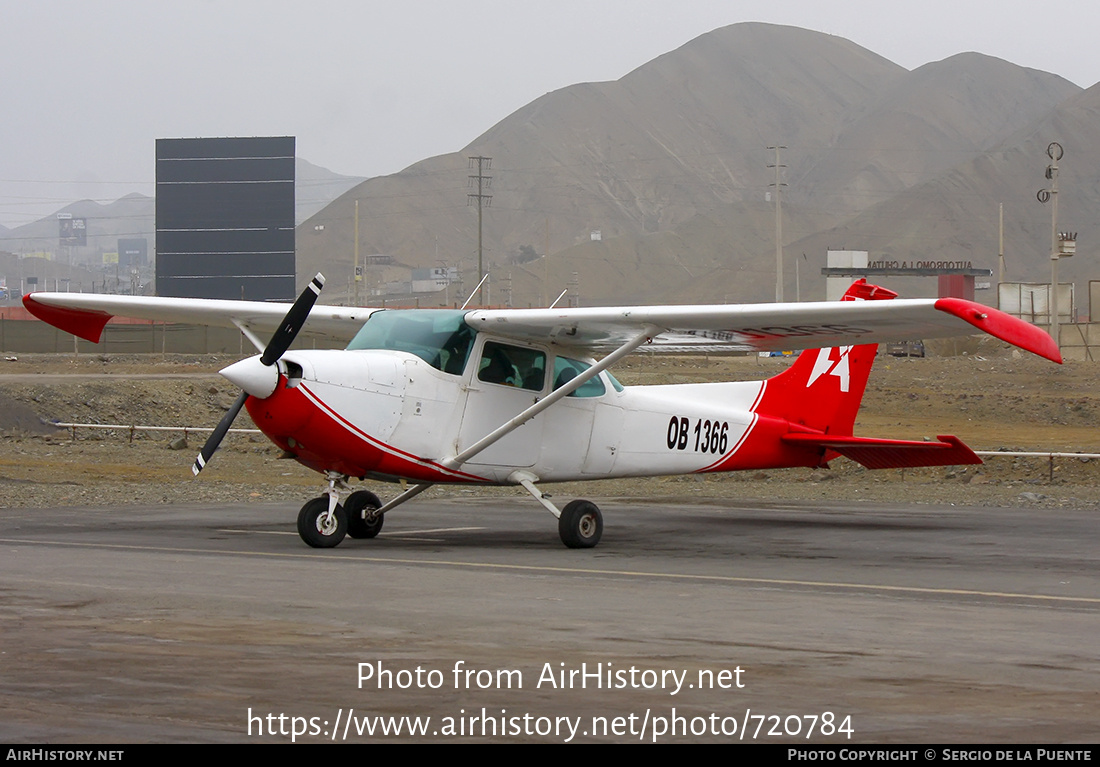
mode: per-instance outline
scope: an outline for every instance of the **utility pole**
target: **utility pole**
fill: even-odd
[[[362,276],[362,272],[359,260],[359,200],[355,199],[355,206],[354,237],[354,299],[353,306],[360,306],[360,296],[359,289]]]
[[[997,294],[997,308],[1001,310],[1001,286],[1004,282],[1005,278],[1004,237],[1003,203],[999,203],[999,238],[998,261],[999,267],[998,271]]]
[[[800,293],[800,263],[796,257],[796,302],[801,302]],[[807,254],[803,253],[803,259],[806,260],[806,255]]]
[[[786,185],[780,182],[780,169],[787,166],[780,163],[780,150],[788,148],[786,146],[777,145],[767,147],[768,151],[775,150],[775,163],[766,167],[776,169],[775,182],[771,185],[775,187],[776,201],[775,245],[776,249],[776,282],[775,301],[779,303],[783,302],[782,214],[781,209],[781,187]]]
[[[1058,243],[1057,220],[1059,160],[1063,157],[1063,148],[1059,143],[1053,142],[1048,145],[1047,154],[1051,161],[1046,170],[1045,177],[1052,182],[1050,189],[1040,190],[1037,194],[1037,199],[1042,203],[1051,202],[1052,206],[1050,259],[1052,266],[1051,291],[1049,302],[1050,316],[1050,333],[1055,342],[1056,346],[1060,346],[1058,298],[1058,262],[1061,255]]]
[[[1003,283],[1005,275],[1004,242],[1004,231],[1003,208],[1003,203],[999,203],[999,275],[998,284]],[[998,293],[999,296],[999,288]]]
[[[468,158],[468,168],[472,170],[476,166],[477,174],[468,176],[468,186],[478,188],[476,193],[467,193],[467,205],[476,203],[478,210],[478,299],[479,305],[484,305],[481,283],[484,279],[483,242],[483,208],[491,205],[492,195],[484,193],[491,185],[491,176],[485,175],[485,171],[490,170],[492,157],[472,156]]]

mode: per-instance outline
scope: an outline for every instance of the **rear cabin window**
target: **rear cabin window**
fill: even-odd
[[[555,361],[554,372],[554,390],[560,388],[577,376],[590,368],[590,364],[582,361],[558,356]],[[607,391],[598,374],[584,383],[568,396],[581,398],[602,396]]]

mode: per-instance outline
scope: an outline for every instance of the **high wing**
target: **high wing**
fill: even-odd
[[[1008,314],[965,299],[943,298],[766,304],[470,310],[464,318],[475,329],[519,340],[554,343],[596,353],[612,351],[650,328],[655,344],[721,347],[741,351],[780,351],[956,336],[981,331],[1051,360],[1062,362],[1058,348],[1044,331]],[[34,316],[89,341],[98,342],[104,325],[113,316],[247,329],[272,333],[286,314],[286,304],[265,302],[66,293],[31,293],[22,302]],[[349,341],[377,309],[316,305],[301,333],[341,343]]]
[[[114,316],[220,327],[236,327],[264,333],[274,332],[286,314],[289,304],[285,303],[246,301],[43,292],[29,294],[23,297],[23,304],[31,314],[52,325],[92,342],[98,342],[105,324]],[[315,305],[310,313],[301,335],[330,340],[342,346],[350,341],[376,309],[367,308]]]
[[[519,340],[557,343],[597,352],[615,349],[647,327],[656,329],[654,344],[711,345],[742,351],[777,351],[959,336],[981,331],[1055,362],[1061,362],[1061,356],[1051,337],[1039,328],[990,307],[956,298],[762,304],[541,309],[472,310],[465,320],[476,329]]]

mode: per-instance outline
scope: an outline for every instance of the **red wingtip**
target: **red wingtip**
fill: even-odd
[[[1039,328],[1024,321],[993,308],[960,298],[947,297],[938,299],[935,304],[936,309],[957,317],[986,333],[1052,361],[1061,364],[1063,360],[1057,345],[1049,334]]]
[[[22,301],[24,306],[32,315],[53,326],[94,343],[98,343],[105,325],[111,319],[111,315],[101,311],[91,311],[51,306],[37,301],[32,293],[23,296]]]

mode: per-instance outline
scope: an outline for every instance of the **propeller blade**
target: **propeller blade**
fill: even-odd
[[[325,280],[323,274],[318,273],[294,303],[273,335],[261,357],[261,362],[266,366],[270,366],[277,362],[287,350],[304,324],[323,287]]]
[[[203,446],[193,465],[193,474],[197,476],[212,456],[218,447],[245,403],[249,393],[242,392],[219,423]]]
[[[303,326],[323,287],[325,280],[323,274],[318,273],[293,304],[276,330],[260,358],[260,362],[267,367],[274,365],[288,349]],[[197,476],[215,452],[250,395],[243,390],[203,446],[193,465],[193,474]]]

